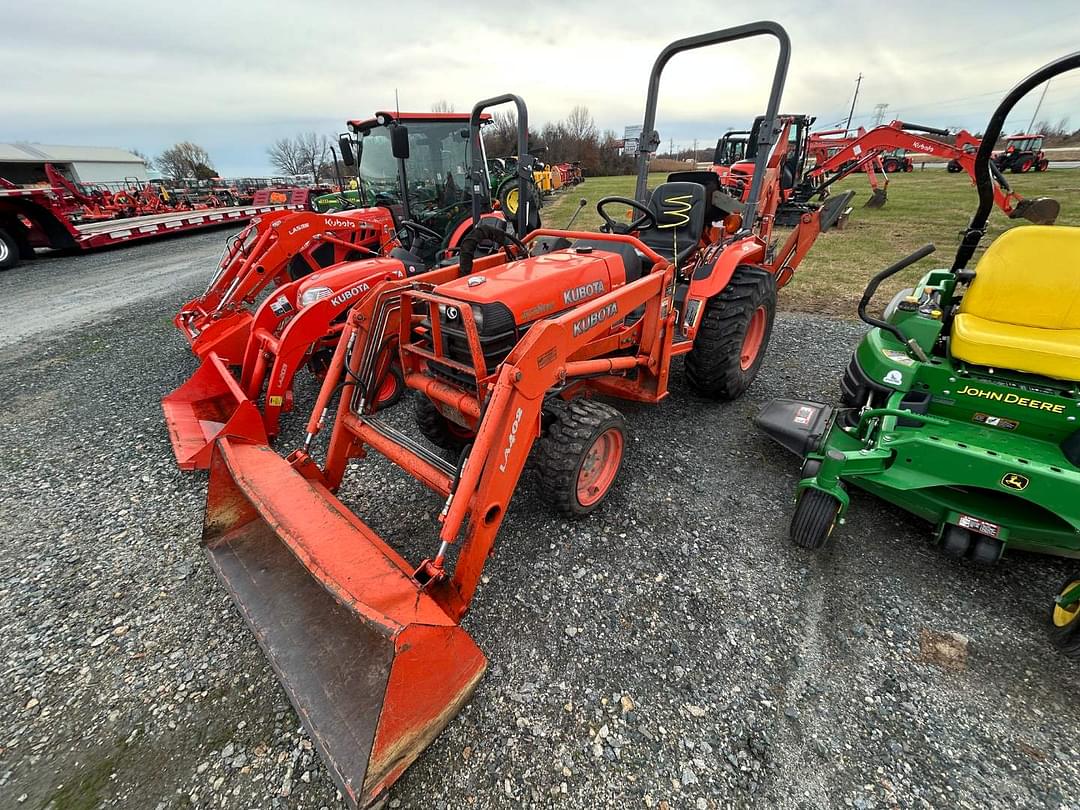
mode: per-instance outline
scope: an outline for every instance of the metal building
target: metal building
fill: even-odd
[[[119,183],[133,179],[144,181],[148,179],[147,170],[141,158],[125,150],[111,147],[52,145],[33,143],[0,143],[0,177],[18,185],[31,185],[46,182],[44,164],[50,163],[71,180],[82,183]]]

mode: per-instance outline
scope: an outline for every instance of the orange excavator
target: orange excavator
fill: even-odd
[[[895,120],[867,131],[861,130],[853,137],[839,130],[816,133],[810,137],[809,149],[816,162],[807,172],[792,197],[797,201],[818,197],[834,183],[856,171],[865,171],[873,192],[865,207],[880,208],[887,200],[888,174],[884,169],[882,157],[896,150],[928,155],[952,163],[968,173],[974,183],[974,162],[980,140],[964,130],[952,135],[947,130]],[[1013,190],[1001,172],[992,167],[995,205],[1011,219],[1024,218],[1036,224],[1054,224],[1061,207],[1057,201],[1046,197],[1026,199]],[[883,183],[878,185],[877,175],[880,171]],[[938,139],[950,136],[952,143]]]

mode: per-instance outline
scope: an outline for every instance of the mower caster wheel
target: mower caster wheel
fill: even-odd
[[[1000,540],[989,537],[981,536],[974,537],[971,553],[971,560],[976,563],[983,565],[991,565],[995,563],[1000,559],[1003,549],[1003,545]]]
[[[584,517],[599,507],[608,493],[621,467],[625,444],[625,425],[621,413],[611,406],[591,400],[577,399],[560,408],[540,441],[535,463],[544,497],[561,513],[572,518]]]
[[[691,388],[701,395],[718,400],[734,400],[743,394],[756,377],[771,335],[776,306],[776,280],[768,271],[750,266],[739,266],[726,287],[706,302],[699,329],[685,363],[686,378]]]
[[[461,450],[473,441],[474,437],[473,432],[461,426],[444,416],[432,402],[425,396],[420,396],[417,402],[415,414],[416,423],[421,433],[430,441],[438,447],[456,454],[460,454]]]
[[[1060,607],[1055,600],[1051,607],[1049,618],[1049,635],[1051,644],[1067,657],[1076,660],[1080,660],[1080,602],[1075,603],[1066,608]],[[1061,597],[1072,588],[1080,583],[1080,578],[1070,577],[1063,582],[1057,593],[1057,597]]]
[[[944,529],[941,536],[940,545],[943,552],[951,557],[962,558],[966,556],[971,548],[973,538],[971,531],[949,523]]]
[[[825,546],[836,524],[841,505],[837,498],[821,490],[809,488],[804,490],[798,501],[791,523],[790,532],[792,541],[800,548],[818,550]]]

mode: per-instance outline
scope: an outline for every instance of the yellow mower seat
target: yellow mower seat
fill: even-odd
[[[954,358],[978,365],[1009,369],[1063,380],[1080,381],[1080,228],[1059,226],[1024,226],[1009,230],[992,243],[978,262],[975,278],[964,295],[951,329],[950,350]]]

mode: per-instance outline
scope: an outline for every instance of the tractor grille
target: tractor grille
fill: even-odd
[[[480,315],[476,317],[477,330],[487,371],[491,373],[506,357],[520,339],[525,330],[517,327],[512,311],[501,302],[473,305]],[[442,339],[441,354],[449,359],[470,367],[473,363],[466,333],[459,314],[454,318],[449,318],[445,311],[440,311],[440,324]],[[469,386],[475,384],[475,379],[432,360],[429,364],[433,372],[456,384]],[[417,337],[417,343],[431,352],[431,330],[424,327],[422,336]]]

